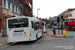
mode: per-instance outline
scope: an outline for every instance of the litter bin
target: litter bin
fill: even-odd
[[[2,36],[5,37],[7,36],[7,29],[3,29],[2,32]]]

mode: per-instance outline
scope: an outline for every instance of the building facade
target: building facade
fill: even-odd
[[[24,16],[28,16],[32,17],[33,15],[33,5],[32,7],[33,3],[32,5],[32,0],[0,0],[0,36],[2,36],[2,31],[7,28],[6,27],[5,24],[6,26],[6,20],[7,18],[11,18],[13,16],[17,17]]]
[[[52,18],[51,19],[51,23],[53,20],[53,18],[55,18],[59,17],[61,20],[61,16],[62,14],[64,19],[70,18],[69,14],[73,15],[70,17],[75,18],[75,8],[70,8],[72,9],[68,9],[61,13],[57,16],[55,16]]]
[[[58,15],[59,16],[56,16],[61,18],[61,15],[63,15],[63,18],[66,19],[70,17],[75,17],[75,8],[70,8],[72,9],[68,9]],[[68,16],[71,14],[73,16]]]
[[[70,8],[72,9],[68,9],[64,11],[57,16],[52,17],[50,21],[50,23],[53,22],[53,18],[56,18],[56,20],[58,16],[59,17],[61,21],[61,15],[63,15],[63,18],[66,19],[71,18],[75,18],[75,8]],[[65,22],[65,21],[64,20],[64,22]],[[56,23],[57,23],[57,22],[56,21]]]
[[[32,18],[33,14],[33,0],[16,0],[19,1],[23,6],[23,15],[27,16],[31,16]]]

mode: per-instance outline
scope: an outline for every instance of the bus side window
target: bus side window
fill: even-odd
[[[33,23],[33,21],[31,21],[32,28],[34,28]]]
[[[44,28],[43,27],[43,23],[40,24],[40,29]]]
[[[34,23],[34,30],[40,29],[39,28],[39,23],[35,22],[37,23]]]

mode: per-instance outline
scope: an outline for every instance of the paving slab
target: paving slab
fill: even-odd
[[[48,29],[48,35],[50,35],[57,38],[72,38],[74,36],[66,35],[64,36],[63,34],[62,36],[60,32],[59,35],[57,31],[56,34],[57,35],[54,35],[52,30]]]
[[[0,37],[0,46],[1,46],[5,44],[7,44],[7,37]]]

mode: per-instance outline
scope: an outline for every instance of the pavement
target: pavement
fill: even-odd
[[[7,44],[7,37],[0,37],[0,46],[4,46],[2,45]]]
[[[45,39],[49,39],[62,38],[70,38],[73,37],[69,35],[65,35],[66,36],[64,37],[64,35],[59,34],[57,33],[59,32],[56,32],[56,36],[55,34],[54,36],[52,30],[49,30],[48,28],[47,33],[49,35],[45,36]],[[7,37],[0,37],[0,47],[7,44]]]
[[[65,35],[61,35],[61,33],[57,34],[59,33],[56,31],[56,35],[53,34],[52,30],[48,29],[48,35],[50,35],[57,38],[72,38],[74,36],[67,35],[63,36]]]

